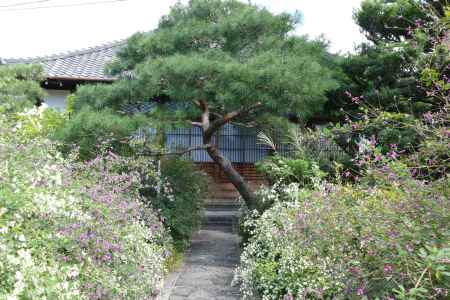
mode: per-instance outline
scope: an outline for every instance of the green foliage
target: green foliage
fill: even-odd
[[[332,95],[327,105],[330,111],[339,112],[334,114],[334,118],[345,124],[336,130],[337,142],[353,155],[358,151],[356,144],[362,140],[375,138],[385,152],[389,151],[391,144],[395,144],[400,150],[409,153],[417,151],[421,143],[430,133],[419,130],[426,115],[441,111],[446,102],[449,88],[447,75],[450,58],[446,35],[450,24],[445,4],[431,1],[400,0],[396,1],[375,1],[367,0],[355,15],[362,28],[375,40],[375,45],[362,47],[361,52],[342,60],[342,66],[347,77],[342,88]]]
[[[315,174],[319,172],[319,168],[317,164],[311,160],[303,158],[285,158],[277,155],[269,158],[265,161],[257,163],[257,169],[265,175],[272,183],[279,182],[286,184],[296,182],[303,186],[307,186],[312,183],[311,179],[315,177]]]
[[[347,147],[354,153],[358,153],[361,141],[365,139],[375,139],[382,148],[382,152],[386,153],[390,151],[392,145],[396,145],[400,151],[410,153],[416,151],[420,143],[424,137],[418,132],[417,127],[420,121],[412,115],[401,113],[373,112],[374,117],[355,122],[350,121],[342,126],[338,126],[334,129],[334,133],[337,138],[338,143]]]
[[[166,258],[171,247],[169,237],[159,217],[152,208],[144,206],[139,193],[139,178],[135,172],[120,172],[125,168],[130,168],[134,162],[112,155],[104,155],[86,163],[79,163],[70,158],[63,158],[52,143],[36,135],[32,139],[24,140],[13,131],[7,115],[0,115],[0,299],[147,299],[157,294],[165,271]]]
[[[248,218],[245,224],[253,234],[241,258],[241,267],[237,274],[242,281],[242,289],[246,298],[254,295],[266,299],[275,299],[304,297],[310,299],[362,299],[366,297],[372,299],[446,299],[449,291],[450,269],[448,265],[450,236],[448,229],[450,210],[448,199],[448,178],[426,185],[411,178],[402,164],[394,163],[386,167],[372,170],[370,185],[335,185],[324,183],[316,189],[308,190],[290,186],[284,188],[285,197],[258,218]],[[264,194],[268,198],[278,198],[280,187]]]
[[[178,158],[162,159],[161,166],[161,175],[164,180],[159,188],[164,192],[159,194],[154,188],[155,184],[150,184],[150,189],[143,189],[141,193],[151,204],[156,209],[161,213],[164,218],[164,224],[169,229],[178,252],[186,249],[195,230],[199,228],[202,220],[202,203],[206,190],[206,184],[204,176],[196,169],[192,162]]]
[[[438,99],[432,95],[425,92],[419,79],[422,71],[427,68],[427,64],[431,64],[434,69],[443,70],[449,65],[448,45],[444,42],[449,23],[448,19],[445,15],[447,1],[434,1],[400,0],[393,1],[379,0],[367,0],[362,2],[361,8],[355,13],[355,19],[368,39],[375,43],[361,45],[357,54],[347,56],[337,61],[343,72],[341,79],[341,87],[329,95],[329,100],[325,105],[328,117],[334,121],[342,121],[346,115],[340,108],[353,117],[358,119],[361,115],[359,109],[361,102],[373,109],[378,109],[394,113],[405,113],[417,116],[429,111],[435,110],[440,104]],[[441,50],[433,51],[434,47]]]
[[[76,106],[89,105],[96,108],[109,107],[116,108],[125,103],[137,103],[150,100],[160,103],[169,101],[178,102],[179,117],[184,120],[199,117],[199,112],[195,104],[200,100],[207,101],[211,111],[221,114],[240,109],[262,102],[266,113],[274,114],[279,116],[293,111],[303,118],[307,119],[320,109],[325,100],[325,91],[337,87],[330,70],[326,65],[332,60],[327,53],[325,44],[320,41],[310,42],[303,38],[289,35],[297,26],[298,18],[287,14],[275,15],[259,7],[231,0],[222,1],[214,0],[195,0],[186,5],[176,4],[167,16],[163,17],[157,29],[151,32],[137,34],[128,40],[128,45],[119,54],[119,59],[110,68],[113,74],[123,74],[131,71],[133,76],[118,81],[112,85],[82,88],[77,94]],[[249,121],[256,118],[247,118],[243,116],[240,121]]]
[[[343,150],[330,138],[330,134],[327,129],[319,129],[313,130],[300,128],[291,126],[287,134],[278,141],[263,133],[258,134],[259,141],[270,147],[274,151],[274,155],[262,161],[256,163],[257,169],[265,175],[270,184],[278,183],[285,184],[296,183],[303,187],[312,186],[316,178],[324,178],[328,176],[332,176],[337,163],[342,164],[347,164],[349,159]],[[284,157],[278,153],[280,143],[290,147],[289,155]],[[275,132],[280,132],[276,129]]]
[[[67,96],[66,108],[65,113],[69,115],[73,114],[74,113],[75,105],[75,99],[74,94],[69,94],[71,95]]]
[[[21,139],[25,142],[37,138],[46,138],[54,134],[58,130],[63,127],[67,121],[67,115],[46,107],[40,106],[28,110],[22,113],[17,113],[15,116],[15,125],[14,129],[16,133],[16,137]]]
[[[411,34],[411,27],[415,27],[417,21],[426,20],[428,16],[422,8],[420,1],[416,0],[399,0],[395,1],[375,0],[367,0],[362,3],[361,8],[355,15],[356,22],[365,32],[368,39],[375,43],[398,42],[405,38],[409,38]]]
[[[351,146],[349,151],[353,156],[355,170],[346,170],[341,177],[338,171],[335,183],[317,182],[306,189],[297,184],[278,185],[261,190],[262,203],[270,203],[270,208],[262,213],[253,211],[246,213],[243,231],[249,234],[237,274],[245,298],[282,299],[448,299],[450,292],[450,242],[449,161],[449,142],[448,27],[448,6],[446,16],[443,1],[365,1],[358,15],[376,44],[374,48],[381,56],[373,60],[373,68],[378,58],[389,57],[387,50],[397,51],[392,56],[405,55],[409,47],[418,48],[417,56],[403,57],[396,66],[400,74],[383,74],[389,67],[380,66],[379,79],[364,78],[364,74],[371,76],[371,68],[365,69],[367,57],[362,57],[361,69],[356,60],[352,87],[360,92],[354,95],[349,92],[345,94],[352,109],[345,125],[337,127],[338,141]],[[422,17],[415,23],[416,27],[408,34],[396,27],[395,14],[409,15],[417,9]],[[408,75],[416,90],[406,93],[398,89]],[[380,97],[378,107],[367,95],[375,89]],[[404,107],[413,107],[421,101],[427,104],[422,106],[427,112],[414,109],[405,111]],[[347,183],[342,182],[343,177],[352,179]],[[398,18],[398,24],[406,20]]]
[[[168,124],[172,125],[181,123],[185,126],[202,120],[206,135],[204,143],[209,144],[208,139],[223,126],[232,121],[247,125],[261,124],[274,116],[281,119],[292,113],[306,121],[321,109],[326,99],[326,92],[338,87],[334,76],[335,70],[330,67],[333,58],[327,53],[326,44],[322,40],[312,41],[293,35],[299,20],[297,16],[286,14],[274,14],[259,6],[235,0],[193,0],[185,4],[177,3],[160,21],[158,28],[146,33],[139,33],[128,39],[127,46],[118,53],[118,59],[109,67],[109,71],[120,78],[110,85],[81,88],[75,96],[75,110],[80,112],[85,105],[100,111],[106,108],[119,112],[125,105],[137,105],[153,101],[155,108],[145,114],[152,124],[152,128],[161,129]],[[237,176],[235,184],[248,203],[253,202],[253,194],[243,180]],[[215,161],[219,164],[221,154],[217,153]],[[215,146],[210,145],[209,149],[213,151]],[[223,171],[230,170],[222,166]]]
[[[74,148],[74,145],[79,148],[79,158],[83,160],[94,158],[98,154],[104,149],[111,149],[113,152],[124,155],[128,155],[132,153],[132,149],[128,142],[132,135],[140,126],[145,121],[138,117],[133,117],[119,116],[111,110],[97,111],[88,109],[84,109],[76,114],[67,122],[65,126],[56,131],[54,137],[61,142],[61,151],[68,153]]]
[[[340,88],[330,95],[330,99],[326,106],[335,115],[331,116],[335,119],[343,118],[343,114],[338,109],[344,109],[348,112],[355,113],[360,113],[358,110],[360,102],[369,105],[373,108],[382,109],[391,112],[400,112],[412,114],[423,112],[433,107],[433,102],[428,99],[425,99],[424,94],[417,86],[417,81],[414,79],[415,73],[407,70],[413,70],[414,61],[417,57],[416,53],[411,52],[408,45],[401,47],[398,45],[384,45],[374,46],[362,45],[357,54],[348,56],[340,60],[339,64],[345,75],[342,79],[342,84]]]
[[[141,91],[142,87],[136,85],[136,82],[127,80],[119,80],[110,85],[106,84],[102,84],[84,85],[79,87],[73,97],[73,108],[75,112],[81,111],[85,107],[87,106],[94,110],[100,110],[104,109],[111,110],[117,113],[120,112],[123,104],[138,103],[148,99]]]
[[[39,82],[44,78],[42,68],[41,66],[21,65],[15,66],[0,66],[0,113],[9,113],[20,112],[27,108],[29,108],[38,103],[43,99],[44,93],[40,87]]]

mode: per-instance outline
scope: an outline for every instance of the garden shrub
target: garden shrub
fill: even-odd
[[[357,121],[353,121],[349,119],[347,123],[342,126],[337,126],[334,130],[334,134],[337,140],[341,145],[345,145],[348,150],[349,148],[354,156],[358,151],[358,145],[362,139],[368,139],[375,137],[381,148],[383,153],[387,153],[390,149],[390,145],[395,144],[399,150],[410,153],[417,150],[417,146],[423,139],[419,132],[415,129],[420,122],[415,116],[403,113],[395,113],[373,110],[371,113],[373,118],[366,118],[362,117],[362,120]]]
[[[133,152],[128,142],[133,133],[140,127],[142,120],[138,117],[129,118],[117,115],[111,110],[105,110],[100,112],[86,108],[76,114],[67,122],[65,126],[60,128],[54,136],[61,144],[60,150],[66,153],[72,151],[75,145],[79,148],[79,158],[83,160],[92,159],[106,148],[110,149],[115,153],[123,155],[129,155]]]
[[[34,107],[22,112],[15,114],[15,123],[13,129],[16,134],[15,138],[19,139],[25,143],[31,139],[34,139],[39,137],[44,138],[48,137],[54,134],[56,131],[65,126],[67,119],[67,115],[65,114],[49,108],[45,105],[42,105],[38,107]]]
[[[160,187],[161,191],[159,194],[155,189],[155,184],[150,184],[148,188],[141,191],[143,196],[151,202],[151,205],[161,213],[164,218],[164,223],[169,229],[175,245],[178,251],[182,251],[188,246],[193,233],[200,226],[203,215],[202,202],[206,192],[206,177],[196,169],[192,162],[179,158],[173,157],[169,157],[161,160],[161,174],[162,182]]]
[[[285,299],[448,299],[450,284],[450,233],[448,229],[450,218],[449,190],[450,178],[444,178],[431,184],[411,178],[404,164],[396,162],[372,171],[368,179],[355,186],[324,183],[314,189],[301,189],[295,183],[284,187],[284,192],[292,201],[279,201],[259,217],[247,218],[245,224],[251,233],[251,237],[243,252],[237,276],[241,281],[244,298]],[[265,194],[266,198],[278,198],[280,187]]]
[[[71,157],[63,158],[56,149],[54,144],[41,137],[35,137],[25,141],[17,137],[17,133],[10,129],[15,125],[2,114],[0,118],[0,299],[148,299],[158,294],[165,271],[165,262],[171,247],[170,239],[159,216],[154,209],[146,205],[139,194],[140,178],[138,173],[120,171],[133,165],[133,161],[108,153],[86,162],[78,162]]]
[[[274,200],[281,201],[286,197],[283,187],[292,183],[302,187],[311,187],[315,185],[317,181],[325,178],[329,178],[334,175],[335,165],[340,163],[345,164],[348,159],[344,151],[334,144],[332,140],[326,137],[326,132],[320,129],[312,130],[301,130],[298,128],[291,128],[282,142],[290,146],[289,156],[280,155],[276,148],[276,145],[269,136],[262,133],[258,136],[260,141],[266,144],[274,150],[274,155],[268,157],[262,161],[256,162],[256,169],[263,174],[271,187],[268,189],[263,187],[257,192],[258,200],[256,208],[260,213],[272,206]],[[278,194],[275,198],[267,197],[267,190],[278,190]]]
[[[293,158],[295,159],[281,157],[283,156],[276,155],[269,158],[262,162],[256,162],[257,170],[264,174],[267,179],[272,183],[278,182],[280,181],[286,184],[293,182],[297,182],[304,186],[310,184],[310,180],[314,175],[314,167],[318,167],[316,166],[313,161],[303,158]]]
[[[38,65],[17,65],[11,66],[7,65],[5,66],[0,66],[0,113],[10,113],[21,112],[26,108],[39,103],[43,98],[45,94],[38,83],[44,79],[42,66]]]
[[[82,87],[71,99],[71,118],[52,136],[60,143],[59,148],[64,153],[69,155],[75,148],[79,154],[78,158],[82,160],[88,160],[107,150],[119,155],[129,157],[134,157],[134,161],[141,165],[134,163],[132,171],[138,172],[141,182],[140,193],[147,205],[159,211],[164,220],[164,225],[170,233],[177,251],[183,251],[189,244],[192,233],[200,226],[202,215],[202,201],[205,189],[204,178],[195,169],[192,163],[169,155],[161,159],[161,173],[157,175],[157,160],[155,155],[165,150],[152,138],[147,140],[134,138],[135,133],[141,128],[150,127],[151,119],[147,116],[136,114],[129,116],[125,116],[117,112],[118,107],[109,103],[110,108],[103,107],[102,96],[90,97],[90,90],[105,90],[100,86]],[[98,111],[98,106],[102,106],[103,110]],[[83,108],[81,104],[85,104]]]
[[[333,177],[336,164],[348,165],[350,159],[343,149],[338,146],[334,141],[330,131],[326,128],[306,129],[297,125],[291,127],[285,135],[281,134],[282,139],[277,143],[269,136],[262,132],[257,136],[260,142],[272,148],[274,154],[262,161],[256,163],[257,168],[266,178],[270,184],[280,183],[284,184],[297,183],[304,187],[311,186],[316,178]],[[281,154],[278,148],[282,145],[290,150],[285,153]],[[278,140],[280,135],[278,131],[277,138]]]

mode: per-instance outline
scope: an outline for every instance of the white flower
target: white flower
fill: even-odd
[[[8,233],[9,229],[9,228],[5,226],[6,227],[0,227],[0,234],[4,234]]]
[[[2,207],[0,209],[0,216],[4,215],[8,210],[6,209],[8,208]]]
[[[25,286],[23,274],[19,271],[17,271],[15,275],[16,282],[15,283],[14,288],[13,295],[18,295],[24,290]]]
[[[77,267],[75,266],[73,267],[69,270],[69,276],[70,278],[74,278],[78,277],[79,273],[79,271]]]
[[[18,251],[18,255],[21,260],[22,258],[22,264],[27,267],[33,265],[32,257],[30,251],[31,250],[27,250],[21,249]]]
[[[18,240],[21,242],[26,242],[26,239],[24,235],[22,234],[21,233],[18,237]]]

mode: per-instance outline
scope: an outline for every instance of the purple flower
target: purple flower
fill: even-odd
[[[389,274],[392,273],[393,269],[393,266],[389,264],[385,264],[383,269],[385,274]]]
[[[294,298],[292,294],[292,293],[289,292],[289,293],[284,296],[283,299],[284,300],[294,300]]]
[[[359,296],[363,296],[365,294],[365,290],[362,286],[361,288],[358,288],[357,291],[357,295]]]
[[[432,124],[434,120],[433,115],[431,112],[426,112],[428,113],[423,114],[423,117],[425,121]]]
[[[421,20],[416,20],[415,23],[416,27],[421,28],[424,24],[425,23]]]
[[[394,150],[390,150],[392,151],[388,152],[387,156],[392,159],[395,160],[399,157],[398,153]]]
[[[359,97],[352,97],[352,102],[355,104],[360,104],[361,102],[361,98]]]
[[[396,175],[394,173],[390,172],[388,175],[388,179],[391,180],[392,180],[396,179]]]
[[[406,35],[408,36],[412,36],[414,32],[410,26],[407,28],[407,31]]]

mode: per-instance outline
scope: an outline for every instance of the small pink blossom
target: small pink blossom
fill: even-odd
[[[389,264],[386,264],[383,269],[384,271],[384,273],[388,274],[392,273],[393,269],[393,266]]]

